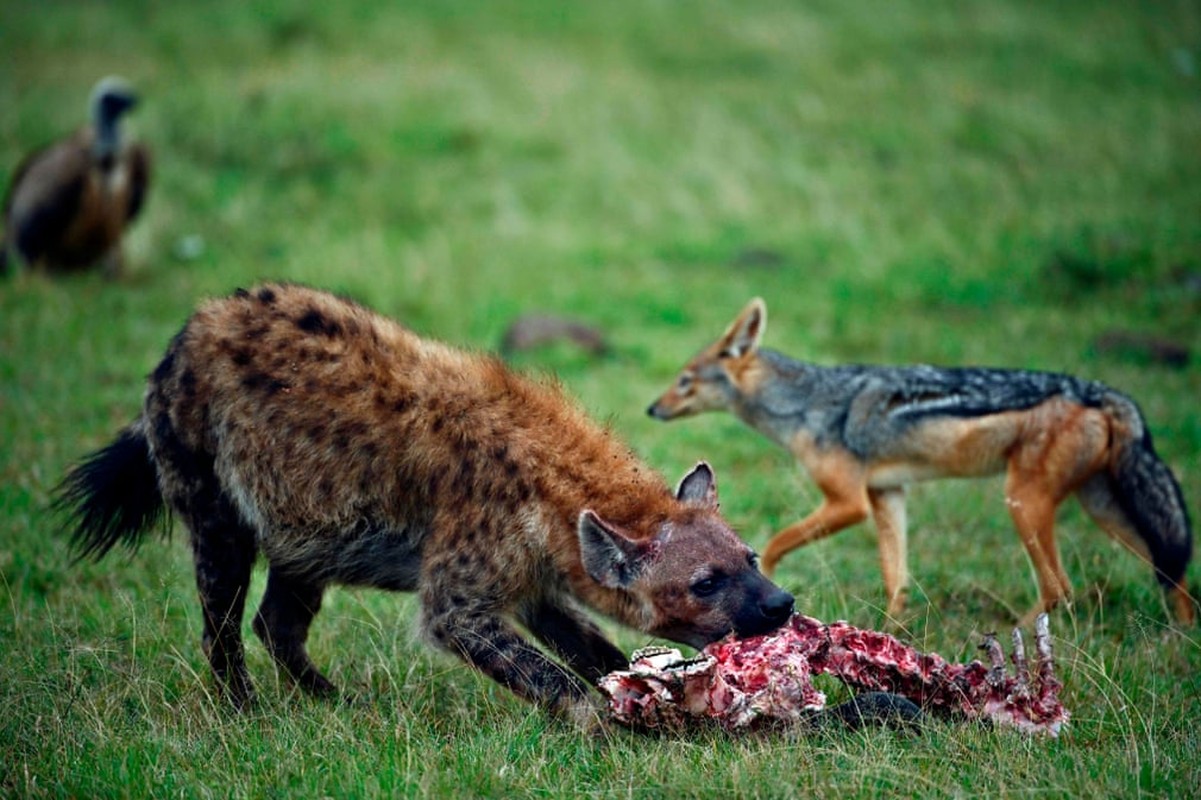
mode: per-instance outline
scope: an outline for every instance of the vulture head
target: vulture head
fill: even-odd
[[[138,102],[138,97],[130,84],[120,77],[109,76],[100,80],[93,89],[90,101],[91,116],[96,134],[95,147],[97,156],[101,157],[108,156],[116,152],[120,145],[118,124],[121,116],[135,107]]]

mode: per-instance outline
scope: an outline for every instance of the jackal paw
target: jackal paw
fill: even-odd
[[[902,590],[892,596],[887,605],[886,616],[891,624],[898,622],[906,610],[908,598],[908,591]]]
[[[1017,624],[1017,628],[1025,628],[1032,627],[1040,615],[1045,613],[1049,613],[1054,610],[1060,608],[1070,611],[1072,606],[1072,600],[1070,596],[1066,596],[1042,603],[1038,603],[1022,616]]]
[[[1168,591],[1168,600],[1175,618],[1178,623],[1185,626],[1192,626],[1196,620],[1196,602],[1183,586],[1176,586]]]

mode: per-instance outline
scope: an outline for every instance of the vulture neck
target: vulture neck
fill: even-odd
[[[93,111],[93,124],[95,135],[92,145],[92,154],[95,160],[103,165],[107,165],[112,163],[120,147],[119,114],[106,113],[101,104],[97,103]]]

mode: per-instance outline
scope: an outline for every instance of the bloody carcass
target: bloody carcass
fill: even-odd
[[[826,696],[811,683],[813,674],[833,674],[855,690],[890,693],[910,700],[927,713],[952,717],[987,720],[1028,733],[1056,736],[1069,716],[1057,695],[1062,685],[1054,674],[1047,616],[1036,619],[1036,657],[1033,675],[1029,667],[1020,630],[1013,630],[1012,673],[1006,670],[1003,651],[994,634],[986,636],[983,645],[988,662],[950,663],[937,654],[919,652],[891,635],[838,622],[827,624],[799,613],[775,633],[744,639],[728,638],[707,646],[697,657],[686,659],[676,649],[652,648],[635,652],[629,668],[603,677],[599,685],[615,721],[634,728],[681,728],[703,721],[715,722],[729,730],[798,724],[814,719],[825,708]]]

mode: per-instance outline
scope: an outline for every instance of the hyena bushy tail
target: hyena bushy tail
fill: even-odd
[[[1135,531],[1147,548],[1159,582],[1169,591],[1183,593],[1177,602],[1189,602],[1184,587],[1185,572],[1192,556],[1192,535],[1190,519],[1181,488],[1168,466],[1156,455],[1151,436],[1139,410],[1132,400],[1112,392],[1104,401],[1104,406],[1116,424],[1113,437],[1114,452],[1110,467],[1114,496]]]
[[[111,444],[89,455],[71,470],[54,492],[53,508],[66,514],[73,522],[72,544],[79,557],[99,559],[120,542],[135,550],[147,533],[165,517],[166,511],[148,441],[140,419],[123,430]]]

